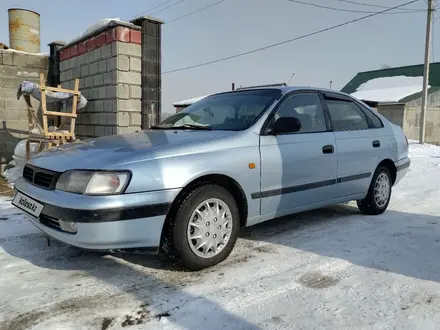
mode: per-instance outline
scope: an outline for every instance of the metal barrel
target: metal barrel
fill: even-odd
[[[40,15],[36,12],[29,10],[17,8],[8,9],[9,23],[9,39],[10,43],[9,47],[16,50],[34,53],[40,53]]]

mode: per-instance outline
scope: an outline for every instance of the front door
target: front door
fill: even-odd
[[[262,134],[260,138],[261,166],[261,191],[259,195],[261,199],[261,214],[279,216],[286,214],[298,207],[331,199],[334,194],[337,166],[337,152],[334,134],[330,131],[328,122],[324,112],[319,94],[315,92],[293,92],[284,98],[269,120],[269,127],[279,117],[286,117],[290,116],[298,118],[301,123],[301,130],[295,133],[279,135],[274,136]]]

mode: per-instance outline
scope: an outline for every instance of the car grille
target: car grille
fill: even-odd
[[[23,171],[23,177],[26,181],[30,182],[34,182],[33,181],[34,170],[27,166],[26,165]]]
[[[23,172],[23,176],[24,180],[42,188],[51,190],[55,189],[56,183],[60,175],[60,173],[44,169],[29,165],[25,165]]]

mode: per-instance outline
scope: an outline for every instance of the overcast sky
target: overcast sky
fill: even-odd
[[[380,15],[324,33],[245,56],[198,68],[163,75],[162,87],[163,112],[172,112],[172,102],[230,89],[233,81],[238,86],[285,82],[295,73],[290,85],[327,86],[332,79],[334,89],[342,88],[357,72],[380,68],[381,65],[401,66],[423,63],[426,17],[426,12]],[[162,54],[163,72],[243,52],[295,37],[363,16],[368,14],[336,11],[308,6],[284,0],[225,0],[219,4],[195,14],[163,26]],[[48,51],[47,44],[54,40],[69,40],[80,34],[90,25],[106,17],[128,20],[167,0],[125,0],[121,1],[107,0],[44,1],[26,0],[0,0],[0,41],[9,45],[7,8],[18,7],[34,10],[41,14],[41,52]],[[165,22],[220,0],[173,0],[149,13],[175,3],[179,3],[154,15]],[[343,3],[337,0],[302,0],[303,2],[361,11],[380,11],[380,8]],[[364,4],[394,6],[410,0],[356,0]],[[426,9],[426,0],[420,0],[405,8]],[[434,61],[438,58],[436,52],[437,32],[434,24]]]

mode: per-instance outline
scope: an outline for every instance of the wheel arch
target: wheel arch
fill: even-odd
[[[171,238],[172,227],[175,215],[181,203],[190,192],[201,185],[210,184],[215,184],[224,188],[233,196],[238,206],[240,217],[240,227],[245,227],[247,222],[248,212],[248,202],[244,190],[238,182],[229,176],[224,174],[205,174],[194,179],[187,184],[178,194],[173,201],[168,212],[162,231],[161,238],[161,247],[168,245],[167,239],[170,240]]]
[[[387,167],[390,172],[393,186],[395,182],[397,177],[397,169],[394,163],[394,161],[388,158],[387,158],[385,159],[384,159],[378,164],[377,169],[379,166],[383,166]]]

